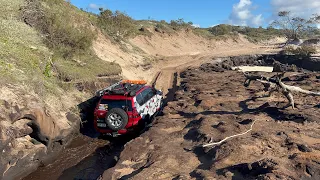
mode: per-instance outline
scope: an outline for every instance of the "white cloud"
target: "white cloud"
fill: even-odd
[[[240,0],[239,3],[233,5],[232,13],[230,14],[229,19],[229,24],[245,26],[249,25],[252,26],[258,26],[262,25],[264,20],[262,16],[262,14],[256,15],[252,14],[252,9],[254,8],[253,4],[251,0]]]
[[[101,6],[100,6],[96,4],[91,3],[90,5],[89,3],[89,8],[94,10],[98,10]]]
[[[214,27],[220,24],[215,24],[208,27],[212,28],[210,27]]]
[[[240,0],[240,2],[239,3],[234,5],[234,8],[239,9],[241,9],[246,8],[246,7],[251,5],[252,4],[251,0]]]
[[[259,26],[263,24],[264,18],[263,19],[262,14],[260,14],[252,18],[252,24],[255,26]]]
[[[273,8],[273,15],[276,16],[279,11],[289,11],[295,16],[299,16],[305,18],[309,18],[313,14],[320,13],[320,1],[318,0],[271,0],[271,4]]]
[[[193,24],[192,26],[196,28],[200,28],[200,25],[198,24]]]

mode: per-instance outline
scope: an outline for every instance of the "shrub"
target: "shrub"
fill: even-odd
[[[112,12],[111,10],[105,10],[101,11],[99,16],[98,19],[98,24],[102,30],[103,30],[109,35],[114,38],[118,37],[122,38],[129,37],[135,35],[138,31],[138,29],[133,19],[127,15],[119,11]]]
[[[172,29],[176,30],[180,30],[184,28],[192,28],[192,24],[194,23],[190,22],[188,23],[186,22],[181,18],[177,20],[171,20],[169,25],[173,28]]]
[[[175,34],[176,33],[175,31],[170,24],[169,25],[166,21],[162,20],[159,22],[156,21],[155,23],[156,23],[154,28],[156,32],[163,33],[171,34]]]
[[[208,29],[208,31],[212,34],[216,36],[225,36],[225,35],[229,36],[235,33],[245,34],[249,41],[254,42],[259,42],[261,41],[270,39],[277,36],[281,36],[282,35],[281,30],[276,29],[269,27],[267,29],[261,28],[263,27],[256,28],[241,26],[234,26],[225,24],[222,24],[215,26]]]
[[[295,55],[305,57],[309,57],[313,54],[316,54],[317,52],[316,48],[313,46],[309,46],[303,45],[305,46],[298,47],[296,48],[292,46],[289,46],[285,47],[283,51],[282,52],[283,54],[290,55]]]
[[[21,8],[20,17],[25,23],[20,24],[28,24],[30,29],[36,29],[39,33],[35,33],[40,42],[42,40],[46,46],[46,50],[50,49],[54,54],[48,53],[46,57],[42,55],[34,60],[32,60],[29,56],[26,61],[26,69],[34,71],[36,70],[40,71],[34,77],[39,76],[44,83],[52,81],[54,85],[59,85],[57,82],[81,81],[86,80],[93,80],[100,76],[116,75],[120,73],[121,69],[118,64],[107,62],[99,59],[91,49],[93,39],[94,40],[96,31],[90,29],[91,25],[95,23],[93,15],[82,11],[73,6],[69,3],[62,0],[26,0],[26,4]],[[35,49],[28,48],[29,51],[36,52],[42,48],[38,47]],[[18,51],[22,53],[26,51]],[[22,66],[18,64],[20,68]],[[42,37],[39,36],[41,33]]]
[[[209,29],[209,33],[210,31],[213,35],[218,36],[230,34],[232,31],[232,26],[223,24],[219,25],[213,27]]]
[[[45,38],[45,42],[49,48],[57,50],[64,58],[70,57],[79,51],[84,51],[88,50],[91,45],[94,35],[92,31],[85,25],[71,23],[74,21],[73,16],[70,11],[66,8],[62,8],[58,10],[54,8],[46,7],[42,5],[40,1],[36,0],[27,0],[25,5],[21,9],[21,17],[24,22],[29,25],[35,28],[43,34]],[[71,6],[70,4],[62,0],[58,0],[54,3],[60,4],[66,6]]]

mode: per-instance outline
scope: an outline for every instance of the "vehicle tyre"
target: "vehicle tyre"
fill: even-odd
[[[141,119],[138,123],[138,131],[139,133],[143,133],[145,130],[148,123],[147,122],[148,117],[147,117],[143,119]]]
[[[158,115],[162,116],[163,115],[164,103],[162,98],[160,104],[160,109],[158,113]]]
[[[106,118],[105,120],[108,127],[112,130],[117,131],[122,129],[127,125],[128,121],[128,116],[126,112],[122,109],[118,108],[113,108],[107,113]]]

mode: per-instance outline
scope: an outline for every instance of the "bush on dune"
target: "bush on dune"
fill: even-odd
[[[20,11],[20,16],[23,21],[30,26],[38,30],[41,35],[44,42],[49,49],[53,51],[52,62],[47,63],[44,68],[43,74],[47,77],[56,76],[60,81],[85,80],[85,81],[92,80],[101,75],[113,75],[121,73],[121,68],[116,64],[103,61],[96,56],[91,49],[92,43],[95,38],[96,33],[95,29],[92,25],[96,22],[91,18],[95,15],[81,11],[69,3],[63,0],[27,0],[25,4]]]
[[[100,9],[100,14],[98,17],[98,24],[100,28],[110,36],[116,39],[117,37],[124,38],[130,37],[135,35],[138,31],[138,29],[136,25],[134,20],[126,14],[119,11],[112,12],[112,11],[107,9],[107,10]]]
[[[64,58],[70,57],[79,51],[87,51],[91,46],[94,38],[94,34],[87,26],[79,24],[77,25],[73,23],[73,17],[68,8],[62,8],[56,11],[54,8],[46,7],[38,0],[27,0],[26,4],[21,9],[21,16],[23,21],[29,25],[35,28],[43,34],[45,42],[49,48],[54,49],[60,52]],[[64,4],[62,5],[70,6],[67,2],[61,1],[59,2]]]
[[[284,54],[289,55],[295,55],[305,57],[309,57],[313,54],[316,54],[317,52],[316,48],[314,46],[310,46],[304,45],[296,48],[292,46],[288,46],[284,48],[284,50],[280,53]]]

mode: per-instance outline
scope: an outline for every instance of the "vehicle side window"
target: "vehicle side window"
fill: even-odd
[[[140,104],[138,105],[143,105],[145,103],[154,96],[154,93],[152,89],[151,88],[147,88],[149,89],[146,89],[139,94],[137,96],[137,102]]]
[[[152,89],[150,88],[148,88],[145,93],[146,93],[146,96],[144,98],[145,102],[146,102],[151,99],[154,95],[154,93]]]
[[[149,88],[147,89],[145,89],[142,93],[143,100],[143,104],[147,102],[148,100]]]
[[[153,89],[149,89],[151,90],[148,92],[148,100],[152,98],[155,94],[155,91]]]
[[[136,97],[136,99],[139,105],[143,105],[144,102],[143,101],[142,93],[139,93]]]

